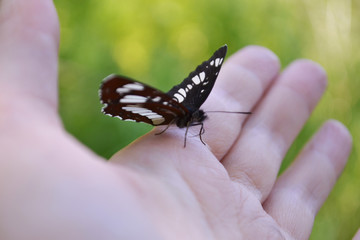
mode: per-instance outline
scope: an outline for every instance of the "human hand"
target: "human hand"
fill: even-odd
[[[351,146],[351,138],[345,127],[333,120],[326,122],[310,141],[291,166],[277,179],[278,170],[286,152],[320,98],[326,86],[325,71],[315,63],[305,60],[296,61],[279,74],[279,60],[270,51],[260,47],[248,47],[235,54],[225,63],[215,86],[204,106],[204,110],[254,111],[250,116],[212,114],[205,123],[206,131],[204,138],[209,147],[203,146],[198,138],[188,138],[187,148],[183,148],[184,129],[171,128],[159,137],[151,132],[116,154],[107,162],[97,156],[65,132],[57,112],[57,61],[58,27],[55,10],[51,1],[43,0],[2,0],[0,11],[0,81],[2,92],[0,96],[0,193],[0,239],[12,239],[280,239],[307,239],[310,234],[315,215],[325,200],[346,162]],[[196,134],[198,129],[189,129]]]

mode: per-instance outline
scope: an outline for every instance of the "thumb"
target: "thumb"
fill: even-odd
[[[0,5],[0,87],[2,93],[0,97],[0,109],[2,109],[2,115],[15,115],[16,119],[20,115],[21,119],[27,119],[40,114],[38,113],[56,116],[57,104],[57,66],[59,29],[57,15],[52,1],[46,0],[1,0]]]

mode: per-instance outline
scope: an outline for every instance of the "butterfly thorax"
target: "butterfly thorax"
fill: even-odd
[[[179,128],[182,128],[190,126],[196,125],[203,122],[207,117],[206,113],[203,110],[199,109],[194,111],[189,111],[189,114],[188,114],[184,117],[177,119],[176,124]]]

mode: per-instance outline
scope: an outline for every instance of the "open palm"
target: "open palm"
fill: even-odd
[[[7,239],[230,239],[305,239],[309,237],[316,213],[325,200],[346,162],[351,146],[351,138],[345,127],[333,120],[326,122],[285,172],[277,179],[279,167],[289,147],[311,113],[326,87],[326,74],[320,66],[308,60],[297,60],[280,74],[278,58],[265,48],[253,46],[247,47],[230,57],[224,65],[213,91],[204,105],[205,110],[253,111],[252,115],[229,115],[213,114],[205,123],[206,132],[203,137],[208,146],[203,145],[196,136],[188,138],[187,148],[183,148],[184,130],[173,127],[159,137],[151,132],[116,154],[107,163],[65,132],[57,112],[57,61],[58,27],[56,14],[52,1],[44,0],[2,0],[0,10],[0,81],[2,92],[0,99],[0,239]],[[197,128],[189,130],[194,134],[198,132]]]

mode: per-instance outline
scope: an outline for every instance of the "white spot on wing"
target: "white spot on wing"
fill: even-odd
[[[158,115],[157,113],[149,111],[150,112],[140,112],[138,113],[142,116]]]
[[[219,64],[223,64],[222,63],[224,59],[225,58],[221,58]]]
[[[188,84],[187,87],[190,91],[191,90],[193,86],[190,84]]]
[[[162,116],[155,113],[156,114],[145,116],[150,119],[163,118]]]
[[[165,118],[157,113],[145,108],[140,107],[136,107],[136,105],[132,105],[134,106],[126,106],[121,108],[124,110],[129,111],[135,114],[138,114],[149,119],[153,122],[154,125],[158,125],[165,121]],[[126,119],[126,121],[135,121],[131,119],[130,119]]]
[[[215,61],[215,67],[218,67],[219,66],[220,58],[216,58]]]
[[[164,122],[166,120],[162,117],[159,118],[151,119],[154,125],[158,125]]]
[[[129,83],[122,86],[124,87],[122,88],[126,88],[132,90],[137,90],[139,91],[144,90],[144,86],[142,84],[138,83]]]
[[[126,95],[125,98],[130,99],[144,99],[144,100],[148,98],[143,96],[137,95]]]
[[[174,94],[175,100],[177,100],[180,104],[185,98],[183,96],[177,93]]]
[[[122,88],[118,88],[117,87],[116,92],[120,94],[130,92],[131,90],[126,88],[120,87]]]
[[[186,93],[184,89],[183,90],[182,88],[178,90],[179,93],[185,97],[186,97]]]
[[[149,112],[153,112],[150,110],[145,108],[139,107],[127,106],[122,107],[123,110],[129,111],[133,113],[139,114],[140,113]]]
[[[203,80],[204,82],[205,76],[205,72],[201,72],[199,75],[202,83]]]
[[[147,101],[147,97],[136,95],[126,95],[124,98],[120,99],[120,103],[143,103]]]
[[[197,75],[193,77],[192,80],[197,86],[200,82],[200,79],[198,75]]]
[[[210,63],[211,67],[212,66],[214,65],[214,61],[213,59]]]
[[[158,102],[162,99],[160,98],[162,97],[158,96],[154,98],[153,97],[152,101],[157,102]]]

